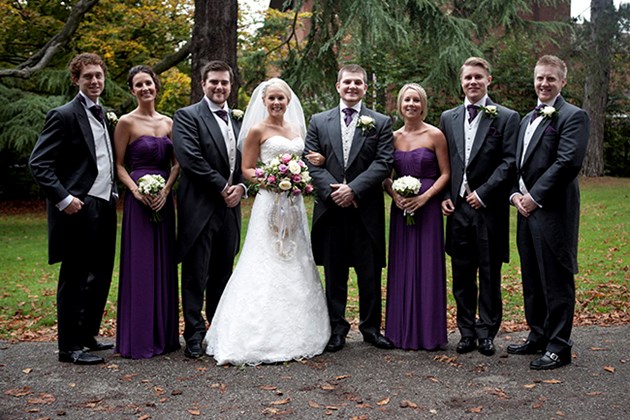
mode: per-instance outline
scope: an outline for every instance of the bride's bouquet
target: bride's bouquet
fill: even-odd
[[[277,193],[267,217],[269,227],[275,236],[272,245],[279,257],[283,259],[293,258],[296,248],[295,237],[294,233],[301,228],[301,209],[295,204],[295,198],[301,195],[313,194],[314,190],[309,172],[306,165],[296,154],[283,153],[274,158],[266,165],[261,165],[255,169],[255,185],[264,188],[269,191]]]
[[[308,169],[305,163],[297,155],[286,153],[273,158],[267,165],[261,165],[255,169],[255,183],[270,191],[278,193],[286,193],[294,196],[301,195],[308,195],[313,193],[314,189]]]
[[[153,197],[157,196],[161,190],[165,187],[166,181],[161,175],[157,174],[147,174],[138,179],[138,190],[141,194],[146,195]],[[159,212],[155,211],[152,211],[151,220],[153,222],[160,222],[162,218]]]
[[[392,186],[393,190],[397,193],[405,197],[409,197],[413,196],[418,195],[421,187],[421,183],[419,179],[411,176],[403,176],[393,181]],[[406,225],[415,225],[414,212],[404,210],[404,214],[406,219]]]

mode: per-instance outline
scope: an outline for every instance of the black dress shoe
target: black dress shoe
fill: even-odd
[[[496,350],[492,338],[484,338],[479,340],[479,347],[478,349],[479,353],[484,354],[482,355],[490,356],[494,355]]]
[[[336,352],[340,350],[344,347],[345,343],[345,337],[340,335],[334,334],[330,337],[328,344],[325,348],[325,351],[330,352]]]
[[[190,342],[192,343],[187,343],[185,348],[184,351],[184,355],[189,358],[196,359],[201,357],[202,355],[202,351],[201,344],[197,342]]]
[[[571,357],[570,352],[566,355],[562,356],[558,354],[551,352],[547,351],[542,357],[531,362],[530,363],[530,369],[537,370],[550,370],[558,368],[571,363]]]
[[[377,333],[367,333],[363,335],[364,342],[371,344],[376,347],[382,349],[393,349],[394,345],[391,340],[381,334]]]
[[[114,348],[114,344],[110,343],[101,343],[97,341],[93,336],[91,339],[86,340],[83,344],[84,348],[85,348],[89,351],[99,351],[112,349]]]
[[[512,344],[508,345],[507,349],[507,353],[512,354],[520,355],[529,354],[536,354],[543,353],[544,349],[545,349],[546,345],[542,345],[536,342],[528,341],[521,345],[516,344]]]
[[[59,362],[71,363],[79,365],[91,365],[103,363],[105,362],[103,358],[80,350],[74,351],[59,351]]]
[[[477,341],[475,338],[471,337],[462,337],[459,342],[456,349],[457,353],[464,354],[464,353],[468,353],[476,349],[477,347]]]

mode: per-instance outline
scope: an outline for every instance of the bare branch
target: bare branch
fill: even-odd
[[[55,54],[62,48],[68,44],[77,30],[85,14],[91,10],[98,2],[98,0],[80,0],[74,6],[63,28],[38,51],[16,68],[12,69],[0,69],[0,78],[9,77],[29,78],[34,73],[46,67]]]

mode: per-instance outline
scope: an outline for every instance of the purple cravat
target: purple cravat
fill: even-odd
[[[534,109],[530,117],[530,124],[538,117],[540,112],[546,105],[544,104],[538,104]]]
[[[352,121],[353,117],[353,115],[356,111],[355,109],[351,108],[344,108],[343,111],[345,115],[344,116],[344,121],[346,126],[349,126]]]
[[[470,104],[472,105],[467,105],[468,114],[469,114],[468,122],[470,123],[474,120],[478,113],[479,107],[476,105],[474,105]]]
[[[219,111],[215,111],[215,114],[221,118],[227,125],[228,123],[228,115],[227,111],[223,110],[217,110]]]
[[[89,108],[88,107],[89,110],[93,115],[100,123],[104,125],[104,114],[103,110],[101,106],[97,104],[96,104]],[[78,96],[79,101],[84,105],[87,106],[85,98],[80,94]]]

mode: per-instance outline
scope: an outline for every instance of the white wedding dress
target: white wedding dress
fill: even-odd
[[[207,345],[206,353],[214,357],[218,364],[249,365],[278,362],[311,357],[322,353],[330,337],[330,326],[326,302],[319,275],[313,259],[304,204],[302,196],[293,197],[290,205],[286,196],[261,189],[254,202],[245,241],[237,264],[222,296],[204,341]],[[260,160],[266,164],[282,153],[302,154],[305,142],[299,137],[291,140],[281,136],[272,136],[261,145]],[[280,241],[277,227],[280,221],[286,233]],[[279,210],[282,197],[285,201],[282,214]]]

